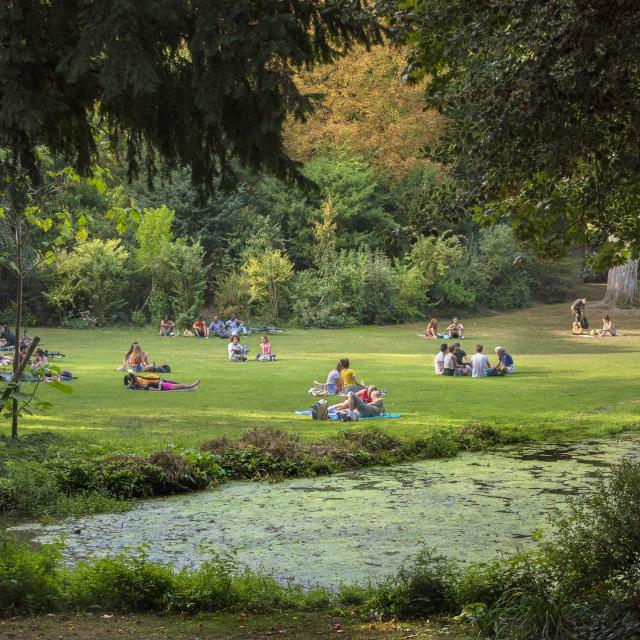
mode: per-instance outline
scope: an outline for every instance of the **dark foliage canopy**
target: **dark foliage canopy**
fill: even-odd
[[[609,261],[625,260],[623,248],[640,251],[640,26],[640,4],[635,0],[523,0],[409,0],[392,4],[396,34],[416,47],[407,72],[415,78],[428,73],[432,78],[427,91],[427,101],[447,117],[448,126],[439,146],[430,150],[434,158],[447,165],[461,188],[461,198],[486,204],[483,211],[488,222],[509,218],[519,236],[537,246],[540,252],[554,255],[571,242],[587,240],[604,249]],[[614,235],[619,241],[613,248],[608,240]]]
[[[233,181],[231,157],[250,167],[264,169],[285,177],[297,176],[296,166],[283,151],[281,127],[288,114],[303,119],[314,98],[300,94],[292,80],[292,69],[329,61],[355,43],[369,45],[380,40],[379,22],[363,0],[59,0],[6,0],[0,4],[0,147],[11,150],[11,157],[24,168],[34,167],[38,145],[43,145],[86,173],[101,141],[97,131],[105,132],[123,148],[130,177],[145,169],[152,177],[157,158],[172,166],[187,166],[202,196],[212,190],[216,176],[225,184]]]

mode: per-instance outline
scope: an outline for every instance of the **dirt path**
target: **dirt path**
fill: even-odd
[[[385,622],[364,623],[325,614],[292,614],[288,613],[275,616],[251,616],[246,614],[197,616],[190,618],[171,616],[90,614],[72,615],[49,615],[27,618],[19,618],[0,620],[0,639],[7,640],[110,640],[122,638],[133,638],[140,640],[260,640],[283,638],[295,639],[388,640],[402,640],[410,638],[420,638],[426,640],[470,640],[471,635],[466,635],[458,629],[426,622],[410,623]]]

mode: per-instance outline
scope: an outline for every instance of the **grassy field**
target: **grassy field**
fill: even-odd
[[[130,329],[79,331],[53,329],[29,330],[40,335],[46,348],[67,353],[62,363],[79,377],[73,383],[74,393],[67,396],[44,388],[40,396],[56,405],[48,414],[24,419],[22,430],[46,429],[118,445],[154,448],[170,443],[190,447],[221,434],[236,436],[249,428],[271,426],[296,432],[305,438],[327,437],[344,427],[336,422],[314,422],[293,412],[309,407],[313,399],[306,393],[314,379],[323,380],[339,358],[347,355],[361,380],[388,389],[387,410],[404,414],[401,419],[368,421],[402,438],[413,438],[439,427],[457,427],[472,423],[523,432],[534,438],[573,438],[611,433],[640,426],[639,382],[640,320],[636,311],[619,311],[614,318],[622,335],[611,340],[570,336],[567,304],[537,307],[513,313],[465,319],[467,341],[463,346],[472,354],[476,342],[482,342],[491,360],[494,346],[503,344],[514,357],[518,371],[516,376],[489,379],[445,378],[433,374],[433,358],[439,343],[416,337],[422,326],[361,327],[347,330],[290,330],[271,339],[277,362],[229,363],[226,356],[226,341],[218,339],[160,338],[154,331]],[[139,340],[153,361],[171,365],[169,378],[181,382],[202,380],[197,393],[148,393],[125,390],[121,373],[114,371],[132,340]],[[254,355],[258,346],[258,335],[245,339]],[[602,314],[591,309],[592,324]]]

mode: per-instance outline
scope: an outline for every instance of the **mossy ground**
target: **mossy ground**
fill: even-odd
[[[88,614],[70,615],[56,615],[0,620],[0,637],[9,639],[34,640],[54,639],[111,640],[115,638],[134,638],[140,640],[260,640],[277,638],[310,639],[339,638],[343,640],[399,640],[407,638],[422,638],[426,640],[470,640],[473,636],[454,626],[426,621],[400,623],[396,621],[369,623],[329,614],[284,613],[275,615],[257,616],[244,614],[222,615],[200,615],[186,618],[177,616]]]
[[[50,413],[22,420],[22,432],[45,429],[119,447],[152,450],[170,444],[192,447],[220,434],[236,437],[249,428],[271,426],[300,434],[305,439],[327,438],[344,427],[338,422],[314,422],[293,412],[307,407],[313,402],[307,391],[314,379],[322,380],[340,357],[348,356],[361,379],[388,389],[387,410],[402,413],[402,419],[368,421],[400,438],[414,439],[440,428],[459,428],[467,424],[482,424],[536,440],[578,438],[637,428],[640,423],[640,406],[637,394],[640,342],[640,315],[634,311],[619,311],[613,316],[622,335],[612,339],[571,337],[568,304],[535,307],[517,312],[464,319],[466,328],[465,348],[472,353],[476,343],[481,341],[492,358],[495,345],[505,345],[516,360],[517,376],[479,380],[437,377],[433,372],[433,357],[440,343],[418,338],[422,325],[363,327],[346,330],[290,330],[271,339],[277,362],[236,364],[227,362],[225,341],[159,337],[152,329],[117,329],[82,331],[47,329],[28,331],[41,337],[47,349],[64,351],[68,356],[61,363],[78,376],[68,397],[44,388],[40,397],[55,403]],[[202,380],[197,393],[149,393],[124,390],[121,373],[114,372],[130,342],[137,339],[155,362],[171,364],[169,378],[182,382]],[[246,341],[255,354],[259,336],[250,336]],[[603,312],[592,309],[589,315],[595,326]]]

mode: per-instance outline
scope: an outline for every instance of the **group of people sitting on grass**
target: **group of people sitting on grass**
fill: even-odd
[[[142,350],[139,342],[134,341],[124,356],[122,365],[116,370],[121,371],[127,371],[124,381],[125,386],[130,389],[152,391],[184,391],[198,389],[199,379],[190,384],[184,384],[159,377],[158,372],[169,372],[170,368],[166,365],[157,366],[153,363],[149,363],[148,354]]]
[[[458,317],[453,317],[452,321],[446,329],[447,333],[443,334],[438,332],[438,319],[434,317],[430,319],[425,331],[425,337],[428,339],[443,339],[447,338],[452,339],[464,339],[464,326],[460,321]]]
[[[359,417],[366,418],[384,414],[385,410],[383,398],[384,392],[380,390],[374,385],[366,386],[359,381],[354,370],[351,366],[348,358],[341,358],[334,369],[329,372],[326,383],[326,391],[330,394],[345,394],[347,399],[328,408],[330,412],[336,411],[342,420],[353,420]]]
[[[218,315],[214,315],[210,324],[207,324],[201,316],[192,324],[193,331],[186,330],[184,333],[185,336],[201,338],[217,337],[223,339],[244,335],[245,336],[250,334],[250,330],[243,321],[239,320],[235,315],[225,322],[219,319]]]
[[[504,347],[500,346],[495,347],[495,353],[498,360],[494,367],[490,364],[488,357],[483,353],[483,344],[476,345],[476,353],[470,358],[467,353],[463,350],[457,341],[449,345],[443,343],[434,361],[436,375],[451,376],[469,376],[476,378],[514,374],[515,370],[514,360]]]
[[[194,322],[191,329],[184,329],[183,336],[201,338],[218,337],[223,339],[231,337],[235,335],[249,335],[250,331],[246,324],[234,316],[225,322],[220,320],[219,316],[214,315],[212,321],[208,324],[201,316]],[[160,336],[167,337],[176,337],[178,334],[178,328],[175,321],[165,317],[160,322]]]
[[[327,393],[332,394],[347,394],[350,392],[359,392],[366,387],[358,381],[354,369],[350,367],[350,362],[348,358],[340,359],[335,368],[330,371],[327,377],[326,386]]]
[[[248,360],[248,356],[249,348],[241,343],[238,335],[232,335],[229,339],[228,348],[228,355],[229,361],[236,362],[244,362]],[[256,354],[255,360],[260,361],[272,361],[276,359],[276,355],[272,351],[271,344],[268,337],[265,335],[260,338],[260,353]]]

